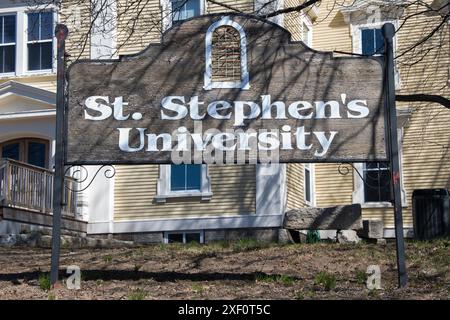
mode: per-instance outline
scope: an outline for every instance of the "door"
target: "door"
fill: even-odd
[[[27,138],[23,139],[20,139],[8,141],[0,144],[0,150],[1,158],[7,158],[27,163],[36,166],[44,168],[48,168],[49,143],[45,140],[32,138]]]

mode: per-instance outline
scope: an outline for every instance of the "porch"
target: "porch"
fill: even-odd
[[[48,227],[52,227],[52,202],[53,184],[54,176],[53,172],[47,169],[14,160],[4,158],[0,160],[0,222],[7,221]],[[78,202],[77,193],[77,181],[69,177],[65,177],[64,200],[64,205],[62,208],[62,219],[61,223],[62,229],[85,233],[87,228],[87,222],[82,220],[77,213],[77,206]]]

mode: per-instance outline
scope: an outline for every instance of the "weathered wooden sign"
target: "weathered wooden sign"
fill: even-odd
[[[292,42],[289,33],[277,25],[244,15],[212,15],[195,18],[174,26],[162,36],[162,44],[153,44],[141,53],[116,60],[102,61],[78,61],[68,69],[67,137],[66,164],[175,163],[181,161],[192,163],[272,161],[287,162],[326,162],[386,160],[385,125],[383,87],[383,61],[377,58],[334,57],[331,53],[316,52],[300,42]]]

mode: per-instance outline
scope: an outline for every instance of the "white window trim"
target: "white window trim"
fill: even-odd
[[[316,204],[315,193],[315,168],[314,164],[308,163],[304,165],[304,172],[309,169],[310,175],[310,188],[311,198],[309,202],[306,198],[306,183],[305,174],[304,177],[304,200],[307,205],[313,208]]]
[[[162,17],[162,28],[163,32],[170,28],[172,25],[172,13],[173,15],[172,8],[172,1],[170,0],[160,0],[160,4]],[[206,7],[207,5],[205,0],[200,0],[200,15],[204,15],[206,11]]]
[[[10,13],[6,12],[7,13],[0,13],[0,16],[15,16],[16,26],[15,25],[16,37],[15,42],[8,43],[4,43],[0,44],[0,47],[12,46],[13,44],[15,47],[15,60],[16,64],[15,69],[17,68],[17,13],[15,12]],[[5,77],[10,77],[15,75],[15,72],[7,72],[1,73],[0,71],[0,76]]]
[[[311,19],[308,14],[302,12],[298,15],[300,15],[300,25],[302,41],[309,47],[312,47],[313,43],[313,24]],[[309,29],[309,40],[308,38],[306,42],[304,38],[303,40],[304,30],[304,23]]]
[[[204,242],[204,230],[186,230],[184,231],[172,231],[164,232],[163,240],[165,244],[169,244],[168,236],[171,234],[182,234],[183,236],[183,244],[187,244],[186,239],[186,234],[189,233],[199,233],[200,235],[200,244],[203,244]]]
[[[56,53],[57,45],[54,35],[52,39],[53,47],[53,58],[52,69],[28,71],[28,49],[27,26],[28,22],[27,15],[28,12],[43,10],[53,12],[53,22],[55,27],[59,20],[59,14],[56,6],[52,4],[47,5],[27,6],[21,6],[5,8],[0,8],[0,15],[16,15],[16,64],[14,73],[0,73],[0,79],[5,78],[39,75],[52,75],[56,73]]]
[[[358,54],[362,54],[362,29],[370,29],[381,28],[386,23],[392,23],[397,31],[399,27],[399,20],[382,20],[377,22],[361,24],[356,24],[350,23],[351,34],[352,40],[353,52]],[[399,70],[395,64],[395,89],[397,90],[401,89],[401,84],[402,86]],[[395,35],[393,39],[394,43],[394,56],[397,49],[397,45],[398,41]]]
[[[247,42],[244,29],[238,23],[234,21],[228,16],[224,16],[221,20],[217,21],[208,28],[205,39],[205,58],[204,90],[209,90],[219,88],[238,88],[242,90],[250,90],[249,75],[247,67]],[[231,26],[239,32],[240,38],[240,43],[241,81],[212,81],[212,39],[214,30],[222,26]]]
[[[28,33],[24,36],[26,37],[24,50],[26,53],[25,59],[27,74],[36,74],[49,73],[54,72],[55,68],[56,60],[55,61],[56,56],[55,52],[56,48],[56,44],[55,37],[53,33],[56,25],[56,21],[57,17],[55,12],[51,9],[46,9],[42,11],[53,12],[53,17],[52,36],[50,39],[30,41],[28,39]],[[52,44],[52,68],[50,69],[28,70],[28,44],[45,43],[49,43],[50,41]],[[24,13],[27,15],[30,13],[39,12],[39,10],[34,9],[32,10],[28,10]],[[25,26],[25,30],[28,31],[28,17],[24,20]]]
[[[157,194],[154,198],[157,203],[165,203],[167,199],[174,198],[183,198],[190,197],[188,198],[196,197],[201,198],[202,201],[207,201],[211,200],[213,194],[211,191],[211,181],[208,170],[208,166],[203,163],[201,173],[201,190],[176,191],[172,191],[170,186],[171,176],[171,165],[159,165],[159,171],[160,175],[157,184]]]
[[[391,202],[365,202],[364,191],[364,183],[361,177],[364,177],[364,163],[355,163],[354,166],[354,190],[352,195],[353,203],[360,203],[362,208],[384,208],[393,206]],[[401,199],[402,207],[407,207],[407,196],[405,188],[404,190],[403,167],[402,154],[403,132],[403,128],[397,130],[398,134],[399,146],[400,172]]]

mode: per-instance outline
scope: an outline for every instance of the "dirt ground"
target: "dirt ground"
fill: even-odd
[[[61,278],[66,278],[66,266],[77,265],[81,268],[81,290],[67,290],[64,280],[58,289],[48,290],[48,276],[50,261],[50,249],[16,247],[10,248],[0,248],[0,299],[216,299],[450,299],[450,239],[430,242],[407,242],[407,265],[409,276],[409,286],[405,289],[397,290],[395,250],[394,242],[386,245],[367,244],[347,245],[326,243],[285,245],[263,245],[247,239],[232,243],[219,243],[208,245],[160,245],[131,248],[109,249],[63,249],[61,257]],[[381,269],[381,290],[368,290],[365,284],[365,273],[369,265],[379,265]]]

